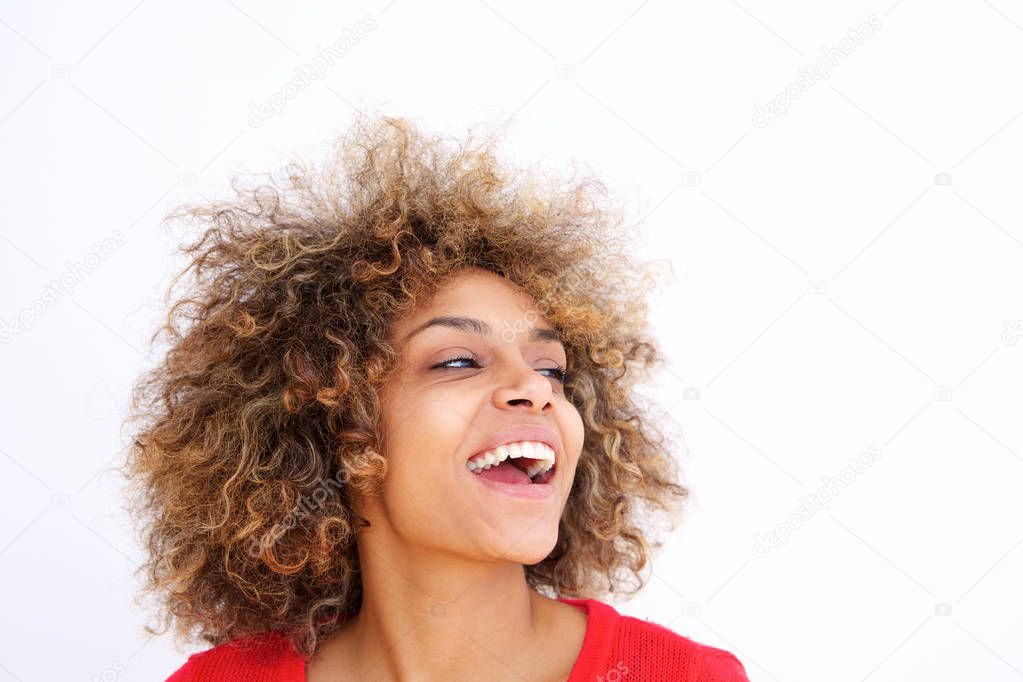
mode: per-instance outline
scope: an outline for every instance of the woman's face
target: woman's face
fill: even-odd
[[[567,354],[562,344],[543,331],[553,331],[528,295],[505,278],[480,268],[468,268],[449,278],[432,300],[393,324],[390,338],[403,360],[398,376],[382,390],[383,453],[389,462],[382,497],[360,512],[391,530],[403,546],[488,561],[499,559],[529,565],[543,560],[555,546],[561,514],[572,484],[584,434],[581,416],[567,398],[557,369],[566,367]],[[468,468],[467,461],[495,442],[551,440],[556,449],[556,462],[550,482],[492,485]],[[532,432],[508,431],[517,427],[540,427]]]

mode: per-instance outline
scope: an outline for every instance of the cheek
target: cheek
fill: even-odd
[[[568,475],[564,482],[566,490],[572,487],[585,438],[585,429],[582,417],[576,409],[569,409],[558,421],[562,436],[565,452],[569,466]]]
[[[573,408],[569,412],[564,429],[567,448],[569,443],[571,443],[571,452],[577,457],[581,451],[585,436],[585,429],[582,417],[578,411]]]
[[[388,412],[385,449],[389,471],[387,478],[404,487],[418,483],[415,488],[424,488],[423,483],[429,481],[434,485],[442,478],[451,478],[451,472],[458,454],[466,447],[467,427],[465,419],[460,416],[460,412],[447,397],[436,393],[411,396],[398,402]]]

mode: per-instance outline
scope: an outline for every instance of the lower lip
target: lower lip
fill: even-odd
[[[512,484],[495,481],[484,478],[474,473],[468,472],[476,481],[494,492],[514,498],[532,500],[543,500],[551,498],[555,492],[553,483],[556,478],[556,474],[548,482],[541,484]]]

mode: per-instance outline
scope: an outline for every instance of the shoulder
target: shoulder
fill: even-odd
[[[693,682],[749,682],[745,669],[737,657],[729,651],[697,642],[656,623],[634,617],[621,615],[618,623],[617,642],[623,653],[640,667],[657,666],[655,672],[659,675],[670,674],[672,679],[689,680]]]
[[[230,682],[234,680],[249,682],[277,682],[281,680],[302,680],[294,676],[294,672],[304,670],[304,659],[292,649],[284,637],[276,633],[267,633],[240,638],[191,655],[180,667],[167,678],[166,682],[211,682],[215,681]]]

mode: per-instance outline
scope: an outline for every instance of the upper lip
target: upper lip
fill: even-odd
[[[561,440],[557,432],[548,427],[539,425],[523,424],[499,430],[487,438],[477,449],[469,459],[481,453],[495,448],[500,445],[521,441],[527,441],[542,442],[548,445],[555,453],[555,462],[560,460],[562,449]]]

